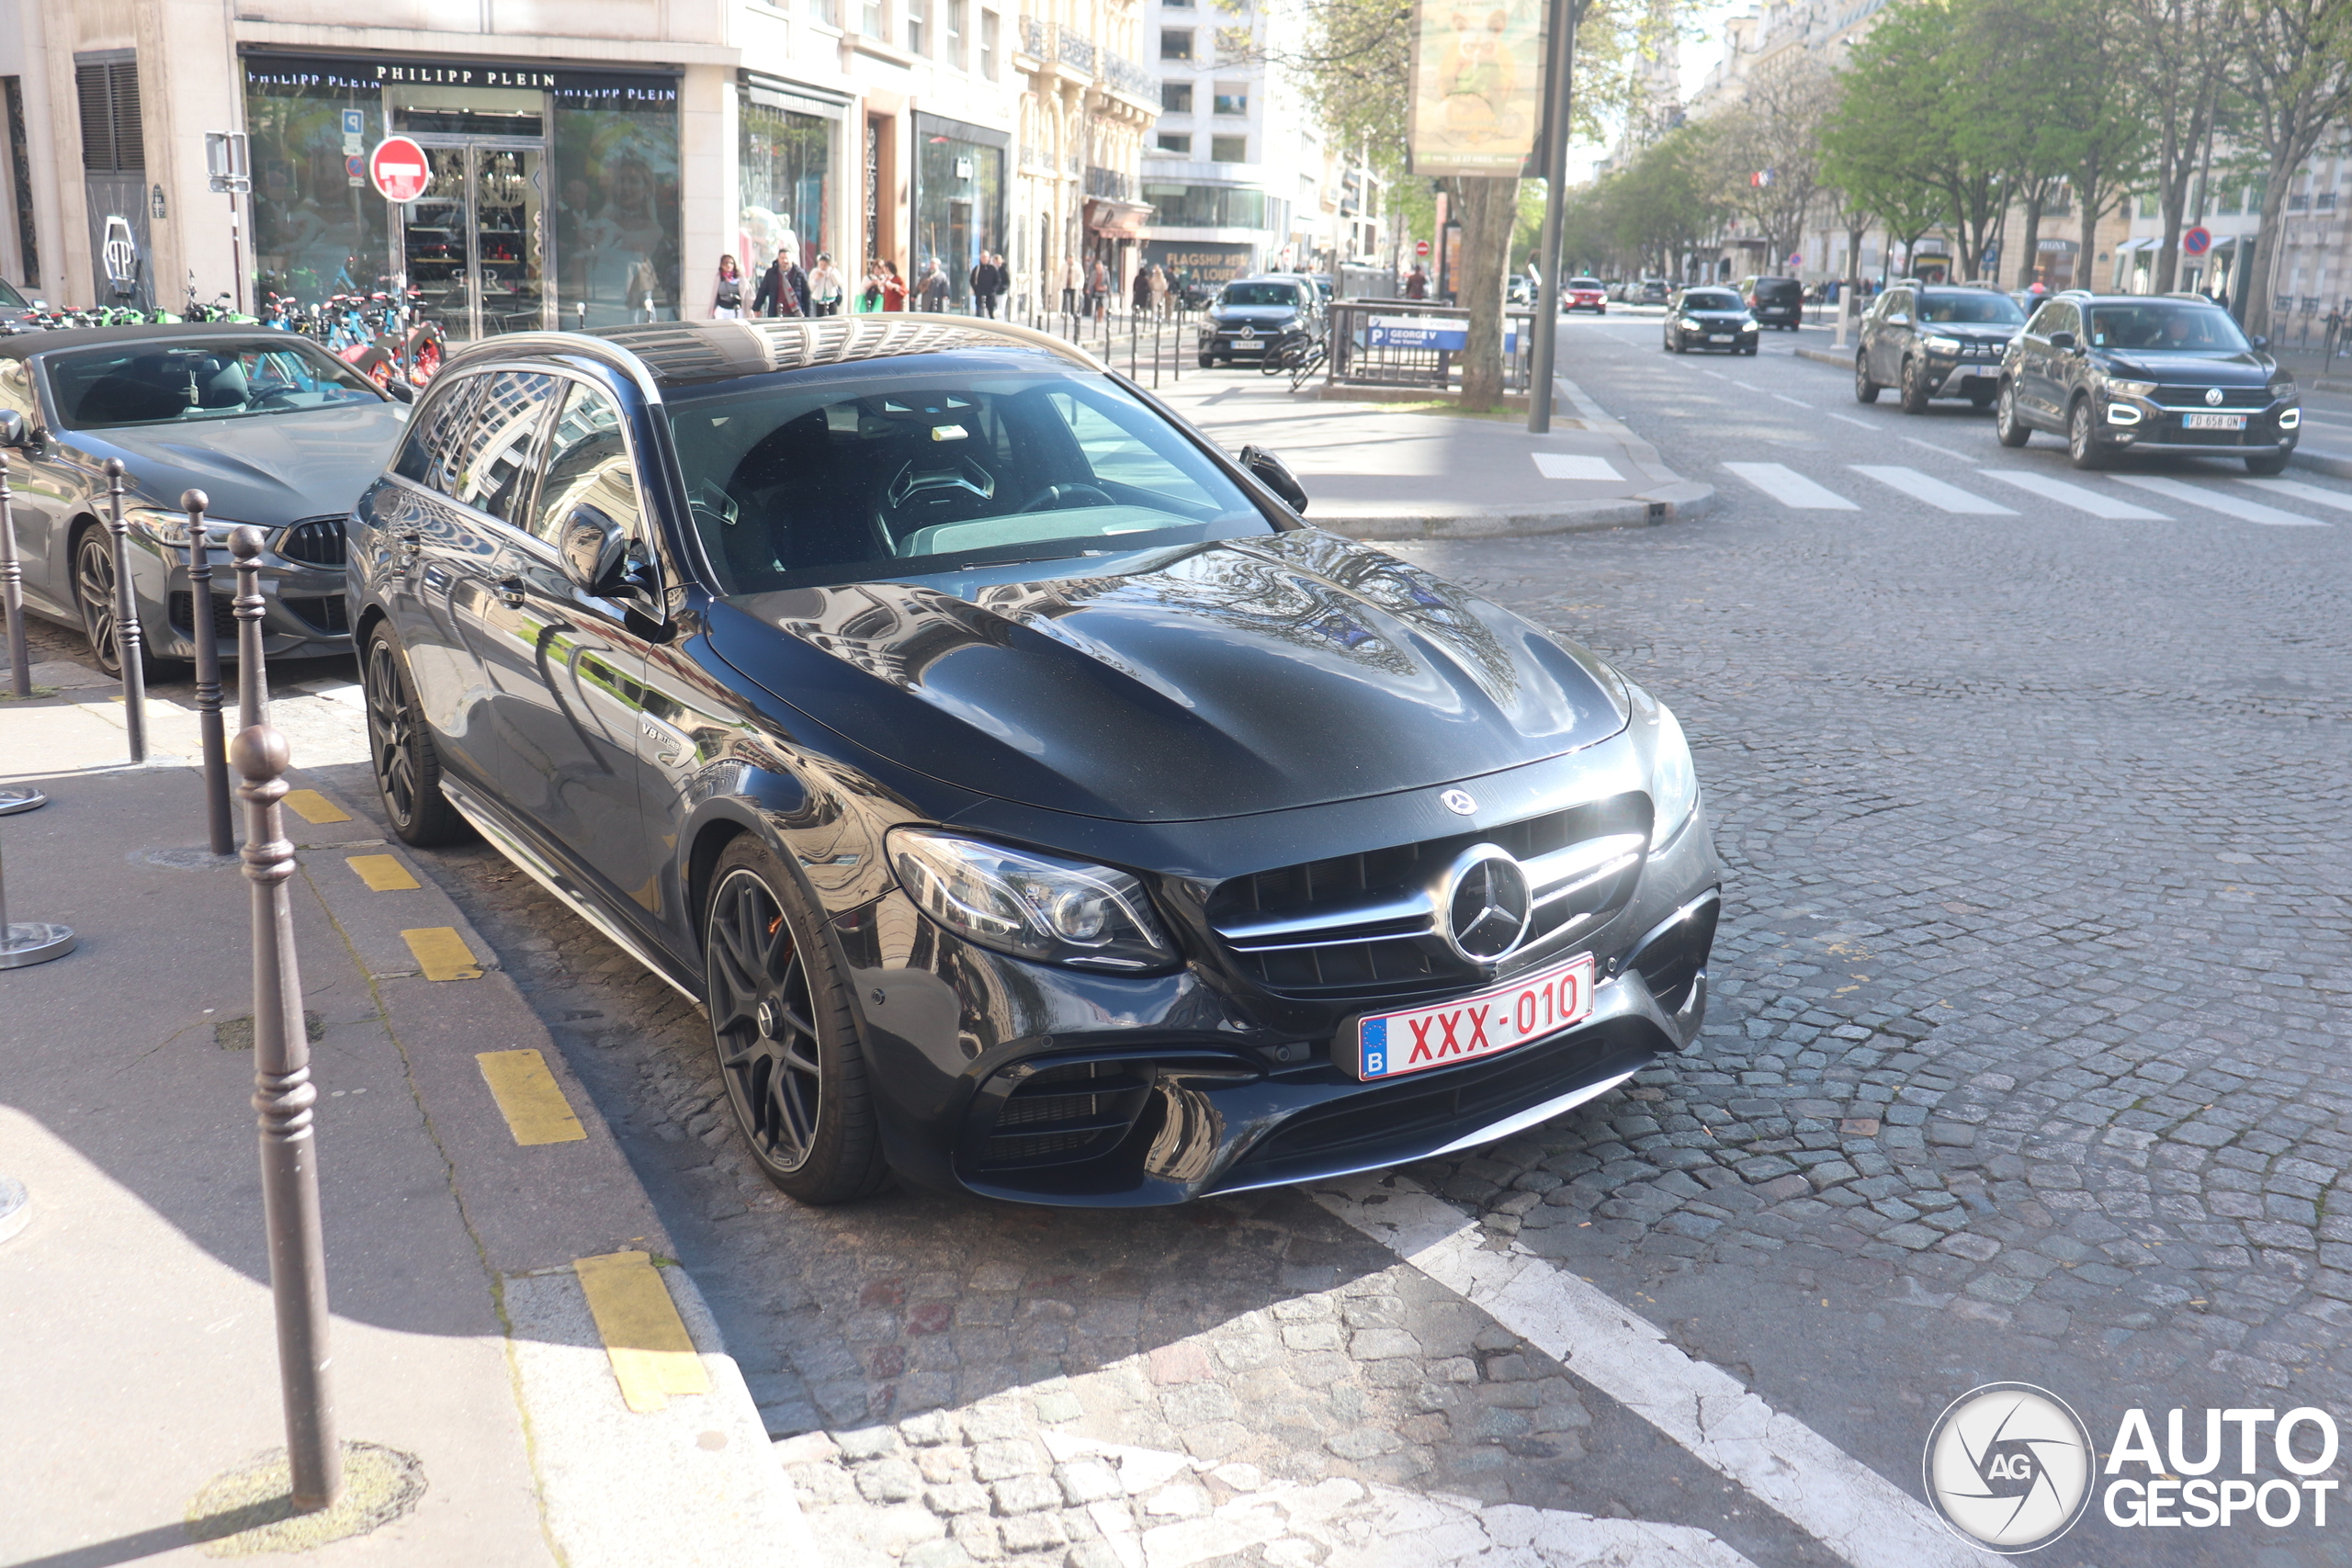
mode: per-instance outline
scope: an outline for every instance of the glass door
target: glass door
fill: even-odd
[[[431,173],[426,191],[401,211],[401,252],[411,287],[417,290],[422,312],[453,340],[468,341],[499,333],[552,326],[545,278],[545,146],[423,137]]]

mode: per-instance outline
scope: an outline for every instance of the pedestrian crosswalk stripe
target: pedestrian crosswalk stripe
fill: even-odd
[[[1978,470],[1984,477],[2013,485],[2104,519],[2120,520],[2171,521],[2167,515],[2098,491],[2029,470]]]
[[[2352,511],[2352,493],[2335,491],[2296,480],[2276,478],[2249,478],[2239,481],[2264,491],[2340,510]]]
[[[1724,468],[1783,504],[1794,509],[1834,510],[1859,510],[1856,504],[1779,463],[1725,463]]]
[[[1553,479],[1613,481],[1621,481],[1623,477],[1605,457],[1549,453],[1530,454],[1543,477]]]
[[[2241,499],[2233,494],[2195,487],[2175,479],[2146,475],[2121,474],[2115,476],[2119,481],[2180,502],[2260,525],[2278,526],[2331,526],[2321,521]]]
[[[1849,465],[1854,470],[1948,513],[1982,515],[2017,515],[2014,510],[1908,468],[1889,466]]]

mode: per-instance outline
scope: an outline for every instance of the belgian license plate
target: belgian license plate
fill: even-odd
[[[1379,1080],[1501,1054],[1582,1022],[1593,1010],[1593,955],[1587,953],[1510,983],[1432,1006],[1364,1017],[1357,1021],[1357,1071],[1360,1080]]]
[[[1734,341],[1733,334],[1711,334],[1707,340],[1712,343],[1729,343]]]
[[[2246,418],[2245,414],[2194,412],[2184,415],[2184,429],[2194,430],[2241,431],[2245,427]]]

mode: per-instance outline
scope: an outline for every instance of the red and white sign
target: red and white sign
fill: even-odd
[[[2202,226],[2195,226],[2183,232],[2180,242],[2181,253],[2191,257],[2201,257],[2211,250],[2214,239],[2210,230]]]
[[[1360,1080],[1380,1080],[1499,1054],[1558,1032],[1584,1021],[1593,1010],[1594,959],[1589,953],[1504,986],[1437,1005],[1363,1018],[1356,1023],[1356,1070]]]
[[[1419,256],[1428,256],[1430,252],[1430,243],[1425,240],[1417,242],[1414,253]]]
[[[407,137],[393,136],[379,143],[368,157],[368,171],[376,190],[390,202],[407,203],[422,195],[430,182],[430,165],[425,151],[416,142]]]

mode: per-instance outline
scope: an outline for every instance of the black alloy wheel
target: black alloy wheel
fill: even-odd
[[[729,844],[713,871],[714,887],[704,919],[706,999],[716,1052],[736,1122],[756,1164],[774,1184],[800,1201],[826,1205],[868,1196],[881,1188],[888,1175],[847,989],[797,883],[766,845],[746,835]]]
[[[2076,398],[2069,412],[2067,433],[2069,458],[2074,467],[2082,469],[2096,469],[2105,466],[2108,455],[2098,444],[2094,435],[2092,399],[2086,395]]]
[[[2250,474],[2264,476],[2274,476],[2282,472],[2289,465],[2291,448],[2280,448],[2270,452],[2247,455],[2244,459],[2245,468]]]
[[[467,837],[471,829],[441,791],[441,764],[427,725],[413,694],[401,653],[388,628],[379,625],[372,632],[362,660],[362,681],[372,766],[380,797],[394,832],[412,847],[434,847],[456,842]]]
[[[1995,404],[1996,437],[2004,447],[2021,448],[2030,441],[2031,430],[2018,418],[2013,381],[2004,380],[1999,387]]]
[[[1905,357],[1901,368],[1900,378],[1901,407],[1905,413],[1917,415],[1929,412],[1930,398],[1927,388],[1925,374],[1917,356]]]
[[[1882,387],[1869,376],[1866,351],[1858,351],[1855,362],[1854,393],[1857,401],[1865,404],[1876,403]]]
[[[111,677],[122,674],[117,638],[117,581],[111,537],[102,526],[86,526],[76,541],[73,555],[73,588],[87,637],[101,670]]]

